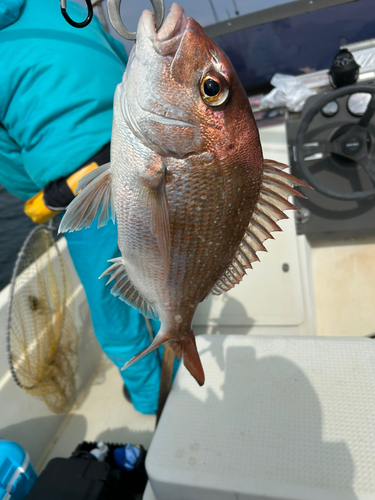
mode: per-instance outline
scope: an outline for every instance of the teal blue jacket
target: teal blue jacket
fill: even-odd
[[[58,0],[0,0],[0,184],[17,197],[25,200],[37,193],[50,181],[70,174],[110,141],[112,121],[113,97],[116,85],[120,82],[128,59],[122,44],[105,33],[100,22],[95,18],[88,27],[81,29],[74,28],[67,23],[61,13]],[[74,2],[68,2],[67,10],[71,18],[78,21],[85,19],[87,10]]]

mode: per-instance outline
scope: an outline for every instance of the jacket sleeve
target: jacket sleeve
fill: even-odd
[[[35,185],[27,176],[23,165],[20,147],[11,139],[8,133],[0,122],[0,183],[5,189],[18,198],[25,200],[29,198],[30,190],[35,191],[37,190]]]

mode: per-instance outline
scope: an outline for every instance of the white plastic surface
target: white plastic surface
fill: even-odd
[[[257,500],[261,499],[288,500],[375,500],[375,341],[363,338],[347,338],[265,337],[208,335],[197,338],[197,342],[206,376],[206,384],[200,388],[184,367],[180,368],[153,439],[147,458],[146,467],[156,500]]]
[[[142,500],[155,500],[155,497],[152,490],[150,483],[148,482],[146,486],[146,488],[144,494],[142,498]]]

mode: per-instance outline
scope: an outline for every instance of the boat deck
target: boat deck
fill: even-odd
[[[103,356],[97,370],[101,353],[93,334],[88,307],[84,295],[82,285],[78,284],[75,293],[79,310],[78,317],[81,340],[79,349],[80,367],[78,382],[79,400],[74,410],[67,417],[53,415],[44,404],[19,389],[14,383],[9,372],[5,348],[0,354],[0,392],[2,404],[2,413],[0,417],[0,434],[3,438],[19,442],[29,453],[38,473],[53,457],[69,457],[78,445],[84,441],[142,444],[148,450],[152,439],[155,426],[155,416],[139,414],[123,396],[122,380],[117,368]],[[255,302],[251,301],[251,311],[246,309],[248,298],[242,303],[238,297],[225,301],[219,315],[212,314],[195,329],[196,333],[248,333],[255,335],[342,336],[367,336],[374,333],[372,304],[375,300],[375,289],[371,284],[375,278],[375,267],[371,265],[375,249],[375,237],[359,238],[310,246],[304,236],[294,236],[293,244],[298,246],[298,256],[296,261],[291,261],[291,252],[287,251],[288,262],[295,262],[300,274],[300,293],[295,294],[297,298],[303,295],[303,304],[300,304],[302,323],[298,324],[274,322],[261,324],[254,315]],[[259,129],[265,158],[272,158],[288,163],[285,128],[283,123]],[[271,249],[271,245],[279,245],[284,233],[278,234],[275,240],[270,242],[270,252],[261,256],[262,263],[258,266],[264,277],[258,275],[257,264],[252,272],[252,288],[257,290],[256,279],[267,288],[271,283],[275,285],[275,268],[280,274],[280,247]],[[0,316],[4,339],[7,320],[8,289],[4,289],[0,295]],[[256,318],[242,327],[234,325],[228,317],[228,311],[232,314],[244,314]],[[275,315],[274,303],[267,292],[266,311],[270,319]],[[285,296],[286,306],[291,307],[291,296]],[[295,267],[292,266],[288,279],[292,277]],[[274,300],[280,300],[281,294],[277,293]],[[245,290],[246,286],[242,285],[237,290]],[[146,494],[144,499],[152,499]]]
[[[90,384],[82,394],[76,408],[65,420],[45,456],[45,463],[56,457],[68,458],[79,444],[84,441],[89,441],[126,444],[126,443],[139,444],[148,449],[151,442],[155,426],[155,415],[144,415],[136,411],[131,404],[125,398],[122,391],[122,381],[117,367],[104,357]]]

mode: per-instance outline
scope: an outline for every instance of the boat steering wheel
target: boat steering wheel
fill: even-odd
[[[298,166],[308,183],[319,192],[328,197],[340,200],[364,200],[375,196],[375,166],[370,157],[372,147],[375,142],[375,138],[369,129],[370,121],[375,111],[375,86],[367,85],[353,85],[328,92],[322,95],[302,117],[296,137],[296,158]],[[335,100],[356,93],[366,93],[372,95],[366,111],[357,123],[349,123],[339,126],[332,135],[327,134],[327,139],[311,145],[305,143],[305,136],[309,126],[316,115],[329,103]],[[356,168],[360,167],[365,170],[373,186],[369,189],[347,193],[338,192],[319,183],[309,169],[305,159],[309,151],[314,155],[319,153],[321,158],[330,160],[333,165],[340,167],[340,163],[346,163],[350,160]]]

